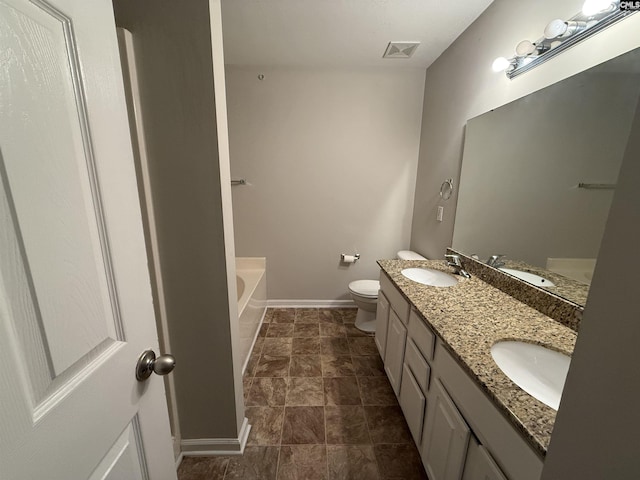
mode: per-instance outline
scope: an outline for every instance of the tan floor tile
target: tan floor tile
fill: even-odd
[[[333,377],[354,376],[355,374],[351,355],[321,355],[322,369],[322,375],[325,377]]]
[[[327,406],[325,408],[327,435],[327,444],[371,444],[371,439],[368,431],[366,419],[363,407],[359,406]]]
[[[266,334],[266,337],[292,337],[294,329],[294,324],[281,324],[271,323]]]
[[[349,337],[348,340],[350,350],[353,355],[374,355],[378,353],[374,338],[372,337]]]
[[[267,308],[264,315],[263,320],[263,324],[267,324],[271,322],[271,319],[273,315],[274,309],[272,308]]]
[[[292,349],[292,338],[265,338],[262,353],[264,355],[286,356],[291,355]]]
[[[427,476],[423,467],[420,456],[414,444],[408,444],[404,445],[375,445],[374,450],[383,480],[427,480]]]
[[[260,328],[258,335],[260,337],[266,337],[269,327],[269,323],[263,323]]]
[[[179,480],[223,480],[229,461],[229,457],[185,457],[182,461],[177,472]]]
[[[253,377],[255,373],[256,368],[260,360],[260,354],[252,353],[249,358],[246,369],[245,370],[244,376],[247,377]]]
[[[294,326],[293,337],[319,337],[319,324],[312,324],[296,323]]]
[[[287,379],[283,378],[255,378],[251,386],[246,403],[247,406],[281,406],[285,405],[285,401],[287,389]]]
[[[244,376],[243,379],[243,393],[245,401],[246,403],[253,381],[254,377],[250,377]]]
[[[292,355],[307,355],[320,354],[320,337],[313,337],[305,338],[297,337],[292,339],[293,340],[292,347]]]
[[[291,356],[280,356],[262,355],[255,369],[255,377],[284,377],[288,376]]]
[[[265,337],[257,337],[253,346],[251,353],[254,354],[261,354],[262,352],[262,348],[264,344]]]
[[[339,377],[335,378],[323,377],[325,400],[325,405],[361,405],[360,393],[356,379],[356,377]]]
[[[324,405],[323,381],[321,377],[302,377],[300,378],[290,378],[286,399],[286,406],[320,406]]]
[[[359,376],[386,376],[384,369],[384,365],[382,360],[378,354],[374,355],[362,356],[353,356],[352,361],[356,375]]]
[[[253,447],[247,446],[243,455],[239,455],[231,456],[225,477],[225,480],[275,480],[276,476],[279,453],[280,448],[272,446]]]
[[[380,477],[373,447],[369,445],[328,445],[327,450],[329,477],[330,480],[378,480]]]
[[[250,431],[247,445],[279,445],[281,436],[284,414],[284,407],[245,407],[245,414],[252,427]]]
[[[318,377],[322,376],[320,355],[297,355],[291,357],[291,362],[289,372],[289,377]]]
[[[319,323],[320,331],[320,337],[346,337],[346,330],[344,324],[324,323]]]
[[[358,381],[363,405],[398,405],[397,398],[386,376],[385,377],[380,376],[376,377],[358,377]]]
[[[327,480],[327,466],[326,445],[287,445],[281,447],[277,478],[279,480]]]
[[[324,407],[311,406],[313,407],[285,407],[285,413],[282,440],[283,444],[291,445],[298,444],[325,444],[325,432]]]
[[[318,323],[319,321],[318,313],[318,309],[314,308],[296,308],[295,311],[295,323]]]
[[[342,309],[343,321],[343,323],[347,324],[351,324],[355,323],[356,318],[357,314],[357,308],[344,308],[346,309]]]
[[[337,309],[319,309],[319,318],[321,323],[328,323],[339,324],[339,325],[343,324],[343,315],[341,310]]]
[[[272,310],[272,313],[270,323],[275,323],[279,324],[284,323],[294,323],[295,315],[295,309],[283,309],[277,308]]]
[[[401,410],[399,406],[365,406],[364,409],[371,438],[374,444],[385,443],[393,443],[397,444],[404,443],[412,443],[413,441],[407,425]]]
[[[345,338],[339,338],[324,337],[320,338],[321,352],[324,355],[348,355],[352,353],[349,347],[348,340]]]

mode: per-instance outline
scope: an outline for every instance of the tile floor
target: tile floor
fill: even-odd
[[[372,336],[365,335],[354,327],[356,309],[268,309],[244,377],[246,414],[252,427],[244,455],[221,457],[188,457],[183,460],[178,472],[180,480],[254,480],[339,480],[427,479],[426,475],[395,396],[387,379]]]

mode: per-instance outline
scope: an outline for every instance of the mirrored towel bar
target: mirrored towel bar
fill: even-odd
[[[599,183],[584,183],[580,182],[582,183],[578,183],[578,188],[589,189],[615,189],[616,185],[617,184]]]

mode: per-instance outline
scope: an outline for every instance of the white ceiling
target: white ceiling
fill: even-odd
[[[222,0],[225,60],[227,64],[243,66],[299,66],[334,67],[366,67],[370,66],[427,68],[494,0],[467,0],[460,2],[437,0]],[[411,59],[382,59],[383,54],[389,41],[421,41],[420,45]]]

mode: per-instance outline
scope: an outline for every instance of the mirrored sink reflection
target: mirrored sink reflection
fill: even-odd
[[[446,287],[452,286],[458,283],[457,279],[453,275],[437,270],[426,268],[409,268],[401,271],[402,275],[407,278],[418,283],[429,286]]]
[[[491,348],[491,355],[502,372],[516,384],[525,391],[546,405],[557,411],[570,363],[570,357],[554,350],[538,345],[517,341],[502,341],[494,344]]]
[[[504,268],[500,268],[498,269],[513,276],[529,283],[535,286],[548,287],[555,287],[554,283],[547,279],[538,275],[532,273],[514,269]]]

